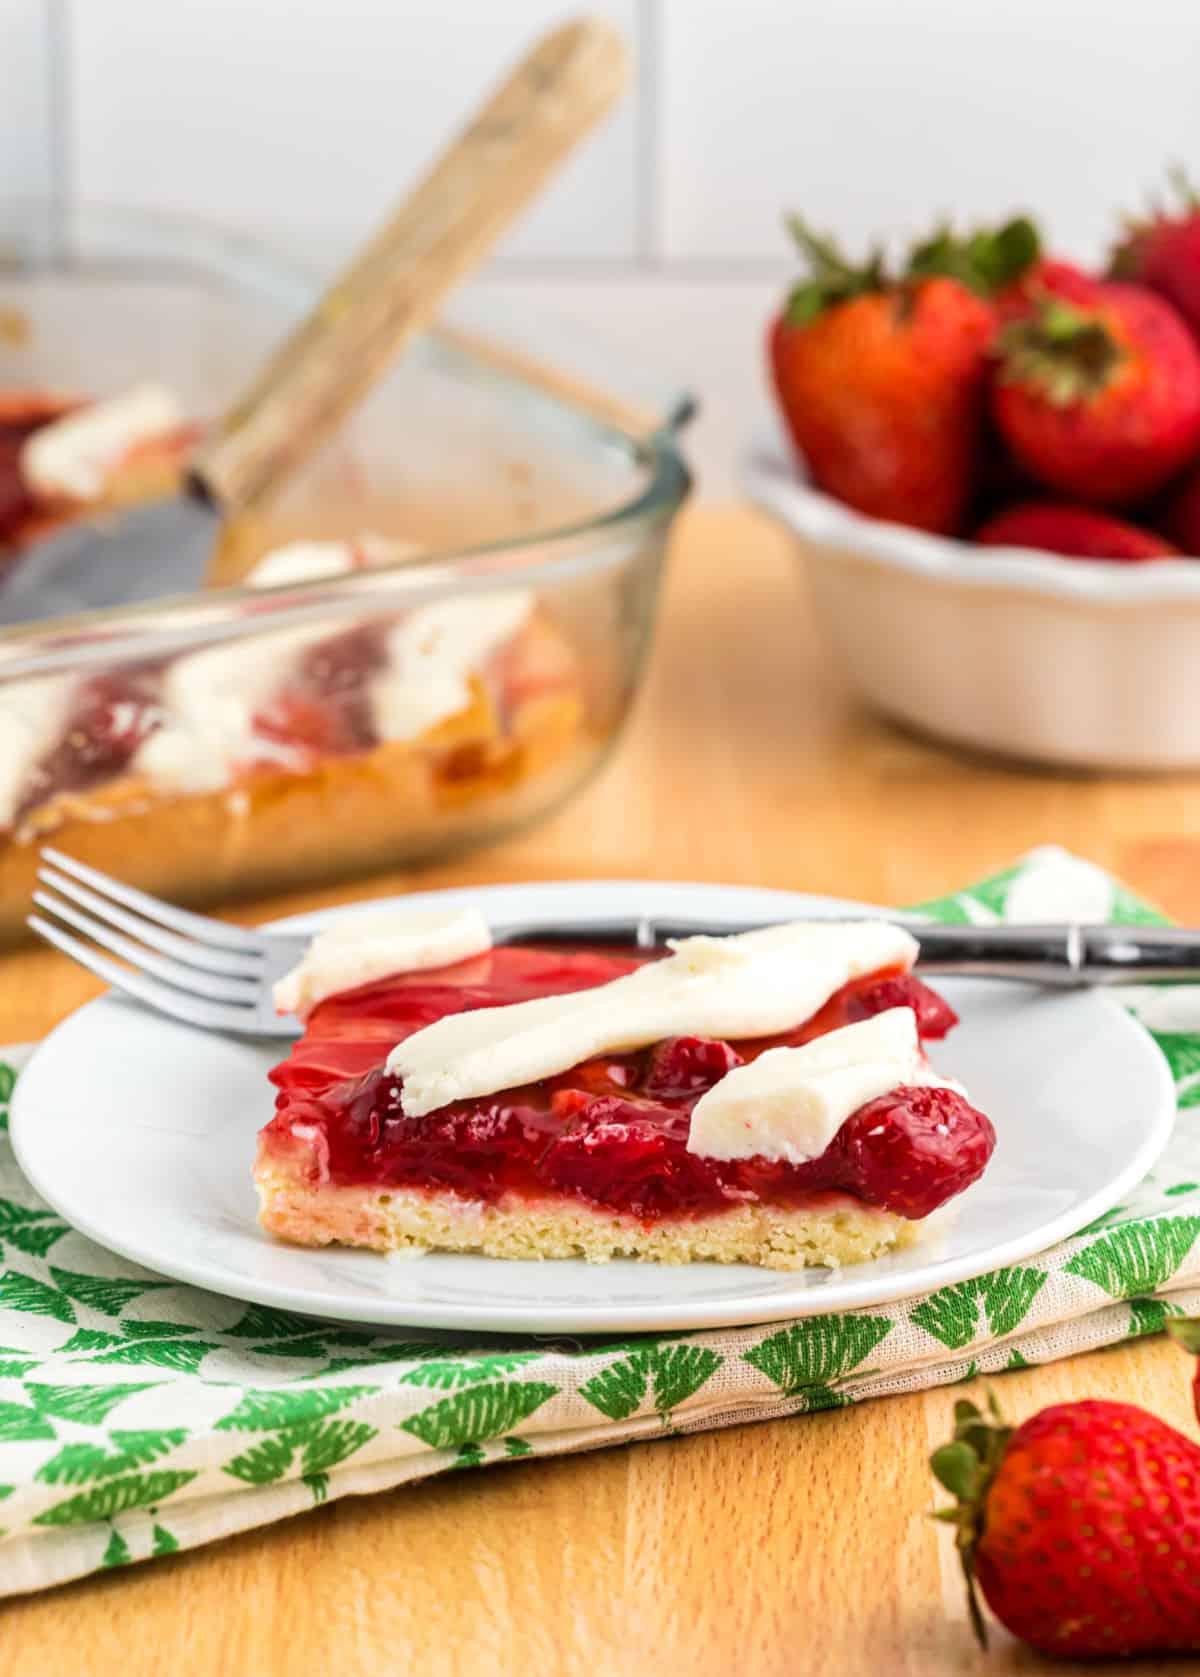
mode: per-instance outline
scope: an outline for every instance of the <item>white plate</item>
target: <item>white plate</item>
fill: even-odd
[[[162,1019],[116,997],[104,997],[73,1014],[39,1048],[17,1084],[10,1129],[19,1162],[36,1189],[70,1222],[101,1245],[167,1276],[241,1299],[342,1321],[472,1330],[585,1333],[745,1324],[890,1302],[1017,1261],[1076,1231],[1109,1208],[1149,1169],[1168,1139],[1176,1106],[1166,1062],[1141,1027],[1111,1000],[1095,992],[1046,992],[1019,985],[960,979],[939,983],[963,1021],[935,1056],[939,1069],[962,1080],[998,1129],[998,1146],[984,1178],[958,1199],[936,1241],[885,1259],[837,1271],[774,1272],[749,1266],[510,1261],[440,1253],[407,1262],[345,1249],[303,1250],[276,1243],[257,1228],[251,1174],[256,1131],[272,1114],[272,1091],[265,1078],[281,1047],[228,1040]],[[614,882],[507,886],[409,896],[398,905],[474,901],[495,923],[647,912],[721,921],[862,912],[863,905],[784,892],[699,885]],[[344,910],[283,922],[290,929],[316,928]]]

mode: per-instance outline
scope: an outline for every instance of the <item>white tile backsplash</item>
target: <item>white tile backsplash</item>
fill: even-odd
[[[505,244],[483,290],[585,322],[652,373],[698,388],[703,406],[691,443],[708,491],[731,492],[738,448],[768,407],[762,372],[762,332],[793,264],[780,213],[792,206],[859,249],[879,233],[902,237],[947,212],[981,219],[1027,205],[1047,218],[1057,247],[1088,259],[1104,250],[1123,208],[1136,209],[1175,157],[1200,170],[1200,0],[601,0],[589,1],[626,33],[638,64],[636,83],[618,115],[589,143]],[[335,267],[519,51],[573,8],[560,0],[0,0],[0,191],[59,191],[188,211],[284,238],[321,268]]]
[[[323,265],[339,258],[379,218],[522,50],[563,15],[561,0],[403,0],[69,0],[68,74],[73,104],[69,163],[74,189],[91,198],[191,211],[260,231],[283,232]],[[634,257],[636,100],[627,99],[605,128],[593,135],[503,246],[509,257],[622,261]],[[635,38],[636,0],[606,0],[592,7]]]
[[[55,138],[51,116],[52,59],[48,8],[39,0],[0,0],[0,194],[16,197],[45,195],[52,186]]]
[[[1138,206],[1171,158],[1193,159],[1200,175],[1200,3],[1189,0],[873,0],[660,0],[661,255],[668,261],[769,261],[787,254],[780,213],[790,207],[860,247],[879,234],[903,235],[926,227],[941,212],[984,218],[1027,206],[1047,217],[1057,244],[1087,259],[1099,255],[1113,234],[1117,206]]]
[[[478,282],[479,295],[500,314],[509,306],[522,318],[550,315],[602,336],[613,348],[614,378],[619,384],[629,367],[653,371],[652,384],[665,394],[686,389],[698,398],[698,412],[683,435],[683,448],[697,476],[700,493],[726,499],[736,494],[738,460],[753,434],[769,422],[771,408],[766,379],[764,347],[766,325],[779,301],[780,285],[763,277],[715,280],[658,272],[586,278],[555,275],[501,275]]]

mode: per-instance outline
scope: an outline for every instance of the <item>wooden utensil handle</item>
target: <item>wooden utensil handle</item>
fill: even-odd
[[[580,140],[612,106],[625,82],[626,56],[621,38],[607,23],[587,18],[570,22],[547,35],[517,67],[302,324],[286,340],[249,391],[227,415],[196,457],[193,471],[204,491],[231,512],[264,497],[270,488],[316,448],[394,360],[406,342],[428,323],[443,295],[464,272],[474,266]]]

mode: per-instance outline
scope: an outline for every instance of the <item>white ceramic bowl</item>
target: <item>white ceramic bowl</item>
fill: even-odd
[[[1171,560],[1125,565],[1060,558],[1026,549],[982,548],[865,517],[806,484],[783,444],[764,443],[754,448],[742,467],[746,493],[793,532],[808,573],[818,621],[840,665],[867,702],[910,726],[965,746],[1067,767],[1151,771],[1200,766],[1200,559]]]

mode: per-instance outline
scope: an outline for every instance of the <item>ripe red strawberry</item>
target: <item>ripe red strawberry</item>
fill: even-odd
[[[842,1124],[825,1156],[841,1159],[838,1181],[872,1203],[885,1205],[890,1212],[910,1218],[924,1218],[980,1177],[994,1150],[996,1138],[992,1123],[953,1089],[916,1085],[899,1087],[859,1108]]]
[[[933,1472],[959,1501],[936,1516],[955,1524],[975,1632],[986,1645],[986,1631],[975,1591],[976,1582],[991,1610],[1014,1635],[1046,1654],[1084,1658],[1200,1649],[1200,1447],[1145,1410],[1123,1403],[1087,1401],[1050,1406],[1014,1430],[1003,1423],[993,1398],[986,1417],[971,1402],[956,1403],[954,1441],[933,1453]]]
[[[1181,169],[1169,173],[1180,207],[1173,213],[1154,207],[1149,221],[1132,223],[1123,241],[1113,250],[1110,270],[1114,278],[1136,281],[1161,294],[1173,304],[1195,333],[1200,334],[1200,200]]]
[[[1183,553],[1192,557],[1200,557],[1200,464],[1188,468],[1175,484],[1168,486],[1165,500],[1155,520],[1157,526]]]
[[[1001,323],[1005,325],[1028,315],[1042,296],[1050,294],[1072,301],[1087,303],[1093,301],[1099,281],[1071,262],[1054,258],[1041,258],[995,296],[995,306]]]
[[[935,274],[896,281],[886,277],[878,254],[858,270],[848,265],[833,246],[793,221],[792,230],[810,265],[810,278],[796,288],[769,332],[769,364],[785,422],[816,484],[866,514],[945,534],[960,529],[974,486],[994,316],[990,305],[957,279]]]
[[[1065,502],[1028,501],[1009,508],[990,519],[974,533],[974,540],[983,546],[1032,548],[1066,556],[1100,560],[1133,562],[1177,556],[1179,550],[1157,534],[1112,515]]]
[[[1097,283],[1092,301],[1067,300],[1051,293],[1038,298],[1028,316],[1013,323],[1001,334],[993,406],[995,422],[1018,461],[1044,483],[1084,500],[1118,506],[1154,492],[1200,446],[1200,349],[1171,305],[1140,286]]]
[[[944,1038],[959,1022],[959,1017],[944,997],[911,973],[904,973],[879,980],[853,992],[846,1002],[846,1017],[849,1022],[861,1021],[897,1007],[910,1007],[914,1013],[919,1037],[924,1041]]]

